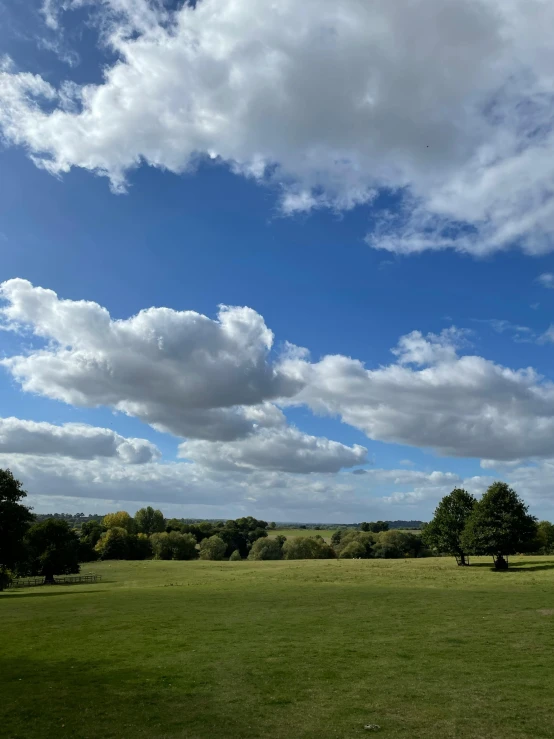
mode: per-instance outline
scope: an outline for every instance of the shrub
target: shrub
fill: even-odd
[[[373,557],[373,548],[377,539],[375,535],[369,532],[352,530],[353,531],[345,531],[339,543],[336,547],[337,552],[341,558],[355,558],[360,557],[365,558],[369,558]],[[344,554],[345,550],[349,553]],[[355,544],[358,546],[353,546]]]
[[[238,550],[234,550],[230,556],[228,561],[242,561],[242,558],[239,551]]]
[[[327,559],[336,557],[334,550],[321,539],[305,537],[300,537],[287,540],[283,546],[283,555],[285,560],[302,559]]]
[[[359,541],[354,540],[348,543],[345,547],[341,549],[340,554],[340,558],[353,559],[363,558],[367,558],[366,547]]]
[[[346,533],[346,530],[342,529],[337,529],[333,534],[331,538],[331,544],[336,547],[336,546],[340,544],[342,536]]]
[[[401,532],[397,530],[392,530],[380,533],[378,539],[373,548],[373,553],[376,558],[399,558],[410,557],[414,558],[419,557],[428,556],[429,553],[424,544],[420,536],[411,533]]]
[[[280,542],[275,539],[260,538],[253,544],[248,557],[249,560],[280,560],[283,556],[282,548]]]
[[[226,543],[218,535],[214,535],[202,540],[199,546],[200,550],[199,559],[221,561],[224,557],[227,547]]]

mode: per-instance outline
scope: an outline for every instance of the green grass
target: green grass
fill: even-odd
[[[336,529],[323,529],[319,530],[311,529],[298,529],[277,528],[277,529],[268,531],[270,538],[279,535],[283,535],[288,538],[308,537],[312,537],[319,535],[328,541],[330,541],[331,537]]]
[[[333,739],[369,735],[363,724],[380,724],[379,736],[413,739],[533,739],[554,738],[554,668],[554,558],[514,559],[515,568],[507,573],[491,572],[489,563],[461,569],[448,559],[261,562],[104,562],[91,567],[105,579],[93,585],[43,587],[0,594],[0,735],[9,739],[100,739],[146,737],[150,739],[239,738]]]

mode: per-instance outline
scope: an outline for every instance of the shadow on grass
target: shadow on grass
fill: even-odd
[[[17,599],[33,597],[50,597],[66,595],[84,595],[92,593],[104,592],[108,589],[92,589],[84,591],[75,591],[71,592],[71,590],[57,591],[54,592],[44,589],[49,586],[36,586],[31,592],[18,590],[7,590],[0,593],[0,600]]]
[[[529,560],[522,562],[510,562],[508,570],[496,570],[493,564],[487,563],[480,563],[470,564],[471,568],[485,568],[493,572],[508,573],[520,572],[518,573],[533,572],[554,569],[554,562],[549,562],[545,563],[540,560]]]
[[[250,731],[245,727],[235,703],[220,703],[214,698],[217,694],[210,682],[190,673],[190,666],[165,665],[163,670],[158,666],[134,665],[123,667],[107,660],[82,661],[82,653],[71,659],[32,659],[21,657],[10,659],[0,657],[0,676],[2,736],[26,739],[57,739],[62,734],[78,739],[89,739],[134,737],[200,739],[214,736],[214,727],[227,726],[225,735],[248,739],[261,736],[258,731]]]

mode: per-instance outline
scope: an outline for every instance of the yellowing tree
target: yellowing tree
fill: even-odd
[[[135,520],[125,511],[117,511],[119,512],[107,514],[103,519],[103,526],[108,530],[116,527],[125,529],[129,533],[134,533],[135,529]]]

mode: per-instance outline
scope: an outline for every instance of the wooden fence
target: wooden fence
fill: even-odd
[[[79,575],[59,576],[54,578],[54,584],[69,584],[88,583],[100,581],[102,577],[101,575],[91,574]],[[44,577],[32,577],[30,578],[21,578],[15,579],[7,586],[10,588],[16,588],[40,586],[45,584]]]

